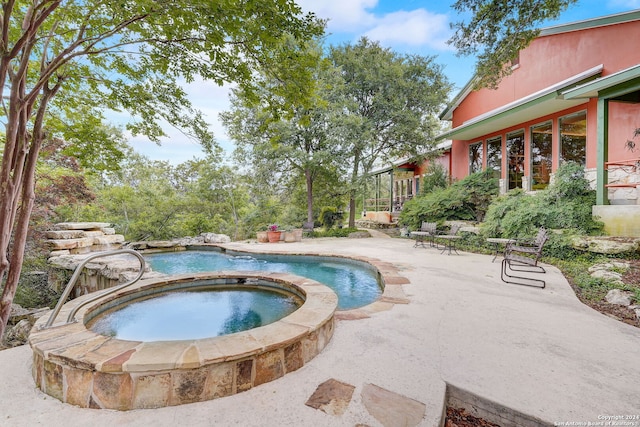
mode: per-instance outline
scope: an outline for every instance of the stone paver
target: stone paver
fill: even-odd
[[[210,401],[149,410],[117,411],[84,409],[59,402],[36,389],[31,374],[31,349],[26,346],[0,352],[0,424],[14,427],[39,425],[92,426],[132,425],[181,426],[239,425],[246,426],[326,426],[383,425],[366,408],[362,395],[365,385],[372,384],[425,405],[421,426],[439,426],[447,390],[457,389],[492,402],[492,407],[509,408],[540,425],[580,425],[627,416],[638,427],[640,422],[631,418],[640,414],[639,384],[640,330],[607,317],[580,303],[566,280],[555,267],[546,268],[547,289],[538,289],[501,283],[499,263],[491,263],[492,256],[467,253],[447,256],[434,249],[414,248],[411,240],[380,238],[347,240],[318,239],[276,244],[232,243],[224,246],[238,250],[256,250],[265,252],[324,253],[373,259],[395,266],[409,283],[402,286],[408,304],[379,303],[373,308],[363,308],[348,320],[337,320],[332,339],[324,350],[308,363],[281,378],[234,395]],[[351,401],[342,415],[331,415],[304,405],[318,385],[332,377],[355,387]]]
[[[345,412],[351,400],[355,387],[352,385],[341,382],[335,379],[329,379],[318,386],[317,388],[305,404],[310,407],[320,410],[330,415],[340,416]]]
[[[425,404],[390,391],[372,384],[365,384],[362,391],[362,400],[364,405],[371,414],[386,427],[403,426],[410,427],[419,425],[424,417],[425,408]]]

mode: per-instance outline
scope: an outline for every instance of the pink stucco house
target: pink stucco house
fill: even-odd
[[[563,161],[576,161],[583,165],[597,192],[597,202],[593,213],[602,218],[611,234],[640,236],[640,137],[633,134],[640,126],[640,9],[629,12],[546,28],[513,62],[511,75],[503,79],[496,89],[473,90],[473,80],[457,94],[439,118],[451,122],[451,129],[437,137],[452,179],[460,179],[475,171],[492,169],[500,180],[501,193],[516,188],[533,191],[545,188],[553,178],[554,172]],[[424,166],[405,162],[394,166],[403,170],[407,186],[411,185],[411,194],[417,193]],[[638,143],[633,151],[627,141]],[[394,184],[393,190],[405,188]]]

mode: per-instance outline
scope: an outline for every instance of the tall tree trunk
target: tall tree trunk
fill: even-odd
[[[305,174],[307,197],[307,221],[304,228],[312,229],[314,224],[313,215],[313,175],[311,170],[305,168]]]
[[[0,338],[4,335],[22,269],[30,218],[35,198],[35,177],[37,161],[44,137],[42,130],[49,100],[59,91],[61,80],[51,88],[45,85],[33,123],[33,128],[30,133],[27,128],[35,99],[29,104],[19,103],[24,98],[17,98],[17,92],[12,91],[11,106],[19,105],[23,107],[15,110],[16,116],[11,117],[11,110],[8,122],[17,124],[17,131],[12,134],[12,141],[7,134],[7,142],[2,162],[2,173],[7,172],[11,178],[1,190],[0,211],[3,215],[8,211],[10,220],[3,218],[0,224],[0,279],[4,278],[6,273],[6,279],[0,300]],[[14,161],[9,164],[7,159],[7,154],[13,154]],[[13,147],[13,153],[7,153],[7,147]],[[12,229],[15,233],[11,241]],[[10,255],[9,247],[12,242]]]
[[[348,228],[355,228],[356,200],[358,188],[356,187],[358,176],[358,171],[360,167],[361,158],[360,151],[356,151],[354,154],[354,161],[352,170],[351,175],[349,197],[349,215]]]
[[[349,193],[350,193],[349,204],[349,220],[348,224],[349,228],[354,228],[355,226],[355,218],[356,204],[357,190],[355,189],[351,189]]]
[[[4,334],[8,321],[10,315],[12,302],[16,293],[22,268],[30,218],[34,203],[35,197],[35,177],[36,161],[39,149],[34,151],[34,146],[29,154],[22,190],[21,202],[15,230],[7,277],[2,294],[0,298],[0,338]]]

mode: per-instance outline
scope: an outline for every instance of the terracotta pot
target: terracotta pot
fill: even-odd
[[[261,231],[256,233],[257,241],[261,243],[266,243],[270,240],[268,240],[268,235],[267,231]]]
[[[280,241],[281,233],[280,231],[268,231],[267,234],[269,243],[273,243],[278,242]]]

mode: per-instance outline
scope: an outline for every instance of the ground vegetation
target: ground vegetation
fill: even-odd
[[[474,173],[443,188],[437,186],[432,188],[429,192],[405,202],[400,217],[400,223],[414,230],[419,229],[423,221],[441,223],[445,221],[458,220],[478,222],[483,220],[486,212],[491,202],[498,193],[498,183],[490,171]]]

